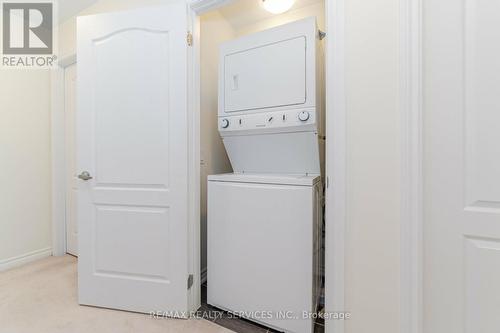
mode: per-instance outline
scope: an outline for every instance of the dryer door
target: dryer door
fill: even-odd
[[[306,39],[303,35],[295,38],[280,41],[226,55],[224,59],[224,100],[225,112],[232,112],[304,104],[306,100]]]

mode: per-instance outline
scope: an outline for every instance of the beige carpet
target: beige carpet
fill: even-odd
[[[177,319],[153,319],[148,315],[82,306],[77,304],[76,275],[76,259],[70,256],[47,258],[21,267],[0,273],[0,333],[127,333],[135,332],[142,333],[182,333],[186,332],[199,333],[227,333],[231,331],[206,320],[196,319],[185,320]]]

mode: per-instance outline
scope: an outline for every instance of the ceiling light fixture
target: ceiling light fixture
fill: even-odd
[[[266,10],[271,13],[276,14],[280,14],[285,12],[289,10],[293,5],[295,1],[296,0],[262,0],[262,4],[265,10]]]

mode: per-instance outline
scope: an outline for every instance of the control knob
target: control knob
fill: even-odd
[[[221,127],[223,128],[227,128],[229,125],[229,120],[227,119],[222,119],[221,123]]]
[[[303,121],[307,121],[310,117],[310,116],[309,112],[305,111],[303,111],[298,114],[298,118],[299,120],[305,122]]]

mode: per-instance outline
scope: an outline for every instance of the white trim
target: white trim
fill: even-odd
[[[328,181],[328,186],[326,190],[326,228],[325,239],[326,243],[325,256],[325,292],[326,312],[345,311],[345,235],[346,213],[346,115],[345,92],[345,74],[344,41],[345,37],[344,28],[344,0],[326,0],[325,14],[327,35],[325,40],[326,86],[326,173]],[[326,320],[326,333],[344,333],[344,320]]]
[[[188,88],[188,99],[187,103],[188,107],[188,115],[191,131],[189,134],[189,189],[188,193],[189,197],[189,223],[188,230],[190,267],[189,270],[194,277],[193,285],[189,291],[189,307],[192,311],[196,311],[201,305],[201,279],[200,266],[201,254],[200,250],[201,246],[200,241],[200,198],[201,194],[200,181],[200,101],[200,54],[199,41],[200,37],[199,24],[199,17],[190,5],[188,7],[188,25],[187,29],[192,32],[193,38],[193,45],[188,47]]]
[[[51,256],[52,252],[52,247],[48,247],[27,253],[19,256],[8,258],[9,259],[0,260],[0,272],[16,267],[47,257]]]
[[[77,62],[76,53],[72,54],[71,54],[62,58],[58,61],[58,66],[61,68],[65,68],[70,66],[76,63]]]
[[[64,74],[65,68],[76,62],[76,54],[60,59],[58,67],[51,71],[51,133],[52,167],[52,251],[54,256],[60,256],[66,254],[66,227],[65,223],[66,207],[66,183],[65,179],[66,171],[65,148],[65,126],[64,103]]]
[[[201,271],[201,282],[202,284],[207,282],[207,268],[203,268]]]
[[[188,50],[188,104],[191,128],[195,129],[190,135],[190,150],[189,154],[190,158],[190,175],[191,173],[189,188],[190,215],[189,230],[190,242],[189,249],[191,261],[189,264],[190,273],[194,275],[194,282],[189,294],[189,306],[191,310],[197,310],[201,305],[201,283],[206,282],[206,267],[201,273],[200,252],[201,245],[200,226],[201,217],[200,206],[201,193],[200,182],[200,116],[201,93],[200,48],[200,26],[199,17],[203,14],[233,2],[235,0],[192,0],[187,3],[189,22],[188,31],[191,31],[193,38],[193,44]]]
[[[199,17],[203,14],[226,5],[235,0],[193,0],[188,2],[188,6],[190,11],[190,27],[193,37],[193,45],[190,49],[191,51],[189,55],[190,59],[189,88],[190,94],[193,104],[189,107],[193,116],[193,128],[197,128],[192,135],[192,142],[193,146],[192,155],[193,160],[197,162],[193,166],[197,169],[192,179],[195,183],[190,186],[194,190],[190,200],[196,203],[193,217],[195,229],[195,233],[191,235],[192,241],[192,251],[198,251],[194,253],[200,253],[200,223],[201,219],[200,206],[200,198],[201,194],[200,181],[200,115],[201,93],[201,70],[200,55],[201,51],[200,46],[200,26]],[[198,256],[194,269],[195,273],[194,286],[196,288],[191,295],[191,300],[200,302],[201,298],[201,284],[207,282],[207,268],[201,270],[200,263],[200,256]],[[196,309],[202,304],[198,304]]]
[[[422,266],[423,254],[423,242],[422,238],[423,220],[423,210],[422,187],[423,182],[422,167],[423,154],[422,129],[422,0],[402,0],[401,4],[400,49],[400,76],[401,139],[402,144],[401,151],[401,246],[401,320],[401,333],[421,333],[423,329],[423,320],[422,316],[423,308],[422,298],[423,286],[423,270]]]
[[[214,10],[229,4],[235,1],[236,0],[190,0],[192,1],[188,1],[189,6],[192,11],[197,15],[199,16],[210,11]]]

